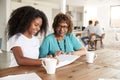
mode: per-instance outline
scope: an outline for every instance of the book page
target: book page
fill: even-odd
[[[28,73],[24,74],[14,75],[10,75],[5,77],[0,78],[0,80],[43,80],[35,73]]]
[[[120,79],[116,79],[110,78],[100,78],[97,80],[120,80]]]
[[[73,62],[81,56],[69,55],[62,54],[64,55],[60,55],[56,57],[59,61],[59,62],[56,68],[58,68],[69,64]]]

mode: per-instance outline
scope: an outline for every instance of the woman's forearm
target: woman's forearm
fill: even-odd
[[[77,51],[72,52],[73,55],[81,56],[86,54],[86,49],[87,48],[83,47],[81,48]]]

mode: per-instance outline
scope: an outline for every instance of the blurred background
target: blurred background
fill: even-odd
[[[53,19],[57,13],[61,12],[70,14],[73,20],[74,25],[74,29],[77,30],[82,30],[82,27],[87,27],[89,19],[90,20],[94,20],[92,21],[98,20],[100,23],[101,27],[103,27],[105,32],[105,37],[104,42],[106,46],[113,44],[120,45],[116,43],[120,43],[120,22],[119,24],[120,20],[120,0],[0,0],[0,38],[1,40],[0,45],[2,49],[7,50],[7,41],[6,30],[7,22],[12,11],[13,11],[17,8],[22,6],[29,5],[39,9],[45,12],[48,18],[49,22],[49,26],[50,26],[48,34],[52,32],[52,28],[51,25],[53,21]]]

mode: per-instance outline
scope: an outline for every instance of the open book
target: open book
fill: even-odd
[[[70,55],[66,55],[65,54],[61,55],[57,56],[57,57],[59,61],[59,63],[56,68],[58,68],[69,64],[73,62],[81,56]]]

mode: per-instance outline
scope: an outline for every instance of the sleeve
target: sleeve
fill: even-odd
[[[12,38],[10,38],[7,42],[7,51],[10,51],[14,44]]]
[[[76,36],[72,33],[70,36],[70,37],[74,50],[76,50],[80,49],[83,45]]]
[[[20,42],[19,38],[15,38],[13,35],[12,39],[11,37],[7,43],[8,46],[7,49],[9,52],[13,47],[17,46],[21,46],[21,42]]]
[[[49,52],[49,39],[45,38],[42,43],[39,49],[40,54],[39,52],[39,58],[41,58],[46,57]]]

